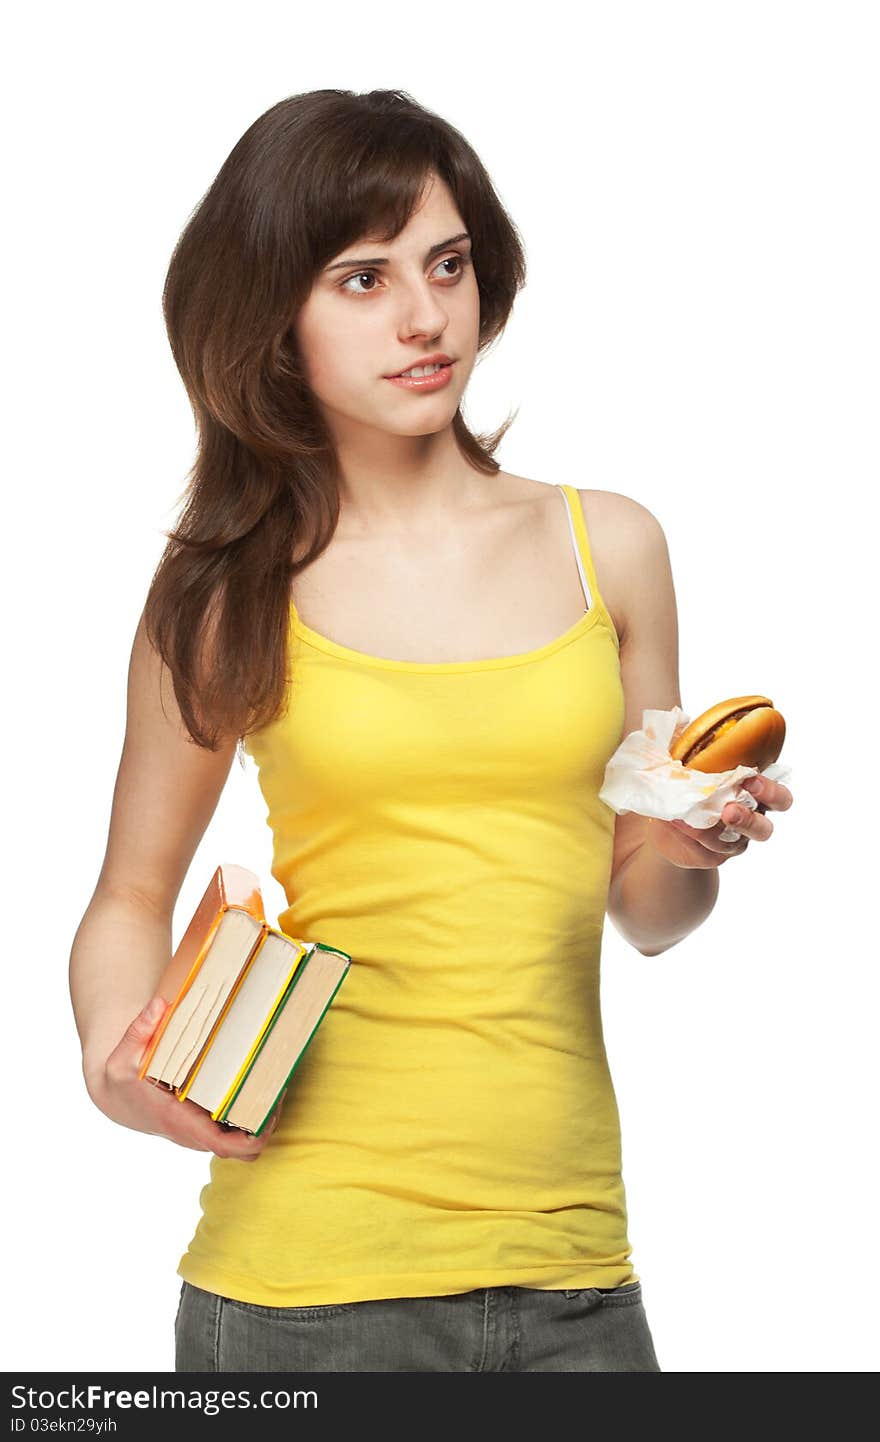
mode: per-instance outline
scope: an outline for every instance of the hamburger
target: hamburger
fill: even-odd
[[[782,748],[786,732],[786,721],[768,697],[758,695],[736,697],[717,703],[692,721],[671,745],[670,755],[688,769],[709,773],[720,773],[740,766],[753,767],[760,771],[777,760]]]

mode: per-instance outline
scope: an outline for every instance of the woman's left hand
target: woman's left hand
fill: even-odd
[[[773,834],[773,823],[762,813],[766,810],[787,811],[793,803],[793,795],[787,787],[766,777],[756,776],[745,779],[743,786],[760,804],[756,811],[729,802],[723,809],[720,821],[710,828],[700,829],[692,827],[681,821],[668,821],[652,818],[648,831],[648,839],[659,853],[674,865],[685,868],[707,869],[720,866],[730,857],[743,854],[750,840],[765,841]],[[720,835],[728,826],[740,832],[739,840],[731,842],[719,840]]]

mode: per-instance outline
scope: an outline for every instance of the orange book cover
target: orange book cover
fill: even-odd
[[[218,866],[154,992],[171,1004],[147,1047],[138,1071],[138,1078],[143,1078],[167,1024],[178,1002],[191,985],[199,970],[222,917],[230,909],[244,910],[261,922],[266,922],[258,877],[248,869],[237,865],[226,863]]]

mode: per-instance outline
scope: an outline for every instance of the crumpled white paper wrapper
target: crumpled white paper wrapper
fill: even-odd
[[[599,798],[618,814],[630,812],[665,820],[681,819],[696,829],[707,829],[720,821],[723,807],[732,801],[755,810],[759,801],[740,785],[745,778],[759,774],[786,784],[791,779],[792,769],[776,762],[759,773],[756,767],[740,766],[722,773],[701,773],[687,769],[670,755],[671,744],[693,720],[677,706],[667,711],[645,709],[642,716],[642,728],[627,735],[607,763]],[[736,841],[741,834],[729,826],[718,835],[721,841]]]

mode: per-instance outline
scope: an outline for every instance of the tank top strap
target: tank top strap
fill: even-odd
[[[558,488],[565,498],[574,551],[587,603],[587,608],[598,606],[603,612],[607,612],[598,584],[585,520],[580,496],[576,488],[567,484],[559,484]]]

